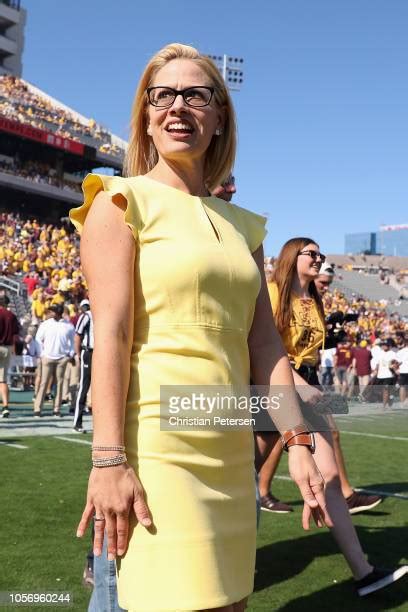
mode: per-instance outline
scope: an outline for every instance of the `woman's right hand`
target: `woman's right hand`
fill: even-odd
[[[315,405],[323,398],[323,394],[317,387],[307,384],[302,385],[296,385],[296,390],[298,394],[303,402],[311,405]]]
[[[125,463],[117,466],[98,468],[92,469],[89,479],[86,505],[77,529],[77,536],[82,538],[92,518],[101,518],[105,520],[94,520],[95,535],[94,540],[94,555],[99,556],[102,551],[105,530],[108,538],[107,547],[109,560],[113,560],[117,556],[123,555],[127,549],[129,530],[129,515],[133,510],[138,521],[146,528],[150,527],[152,523],[150,512],[145,500],[145,492],[132,467]]]

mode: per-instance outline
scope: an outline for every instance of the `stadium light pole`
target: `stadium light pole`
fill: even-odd
[[[225,82],[231,91],[239,91],[243,82],[243,58],[229,56],[226,54],[221,55],[208,55],[208,57],[214,61],[220,71]]]

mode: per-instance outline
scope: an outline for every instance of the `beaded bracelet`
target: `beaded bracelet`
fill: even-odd
[[[93,445],[92,447],[92,451],[118,451],[123,452],[125,451],[125,447],[124,445],[120,445],[104,446]]]
[[[123,464],[127,462],[127,458],[126,454],[122,453],[112,457],[96,458],[92,458],[92,463],[93,467],[101,468],[106,467],[115,466]]]

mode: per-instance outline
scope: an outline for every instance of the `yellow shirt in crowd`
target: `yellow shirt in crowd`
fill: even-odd
[[[39,319],[43,319],[46,307],[46,303],[42,302],[38,299],[34,299],[32,303],[32,313]]]
[[[316,365],[318,361],[319,351],[324,343],[325,331],[325,325],[320,315],[315,302],[312,298],[308,299],[302,299],[292,292],[292,303],[293,315],[289,328],[283,331],[282,339],[291,362],[294,362],[296,370],[302,365]],[[268,283],[268,289],[273,312],[276,313],[279,301],[279,295],[276,283]]]

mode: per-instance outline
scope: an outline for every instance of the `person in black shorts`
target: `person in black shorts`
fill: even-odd
[[[80,362],[80,378],[74,406],[74,431],[81,433],[86,433],[82,426],[82,420],[86,405],[86,400],[91,382],[91,377],[92,357],[94,344],[93,323],[89,300],[83,299],[80,304],[81,314],[77,322],[75,330],[75,350]]]

